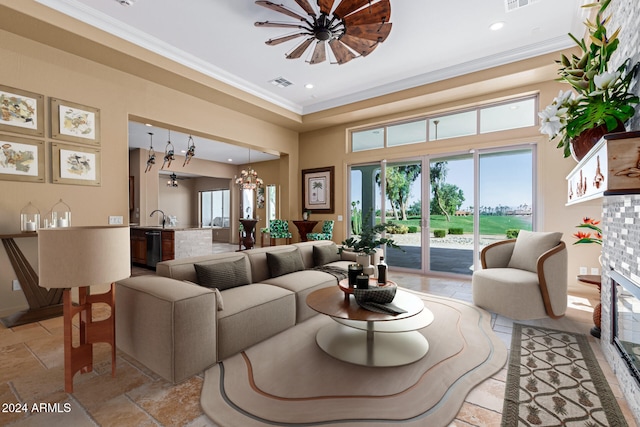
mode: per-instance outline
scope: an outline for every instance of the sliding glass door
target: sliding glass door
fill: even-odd
[[[364,220],[372,224],[382,221],[392,224],[388,236],[394,239],[405,252],[387,247],[386,255],[389,266],[402,270],[449,275],[470,275],[478,267],[479,251],[487,244],[513,236],[520,229],[532,230],[534,222],[534,173],[535,153],[532,145],[521,148],[505,148],[497,150],[478,150],[470,153],[439,156],[425,156],[402,161],[351,166],[350,211],[350,236],[359,234]]]

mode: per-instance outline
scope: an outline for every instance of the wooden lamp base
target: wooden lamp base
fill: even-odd
[[[114,285],[112,282],[110,290],[106,293],[89,296],[88,287],[78,287],[79,301],[77,305],[73,304],[70,289],[65,289],[63,295],[64,331],[65,386],[65,392],[73,394],[73,376],[80,370],[84,373],[91,372],[93,368],[93,344],[100,342],[110,343],[112,350],[112,377],[115,377],[116,360],[115,331],[115,293]],[[96,303],[106,303],[110,308],[110,318],[94,322],[92,318],[92,305]],[[73,330],[72,319],[76,314],[80,314],[79,333],[80,342],[78,347],[73,347]]]

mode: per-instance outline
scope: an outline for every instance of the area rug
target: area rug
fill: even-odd
[[[352,426],[447,426],[455,417],[472,388],[504,367],[507,357],[507,347],[491,330],[489,313],[472,305],[456,300],[414,292],[434,314],[435,322],[420,331],[429,340],[430,348],[425,357],[409,365],[390,368],[374,368],[355,365],[337,360],[322,351],[315,342],[316,331],[333,320],[323,315],[318,315],[206,370],[201,399],[203,411],[220,426],[316,426],[329,425]]]
[[[502,422],[502,427],[523,426],[563,426],[567,425],[586,426],[628,426],[585,335],[526,325],[514,324]]]

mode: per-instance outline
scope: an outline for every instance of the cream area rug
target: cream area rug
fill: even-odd
[[[201,399],[201,404],[205,413],[220,426],[316,426],[329,425],[352,426],[446,426],[455,418],[466,396],[472,388],[501,369],[507,360],[507,347],[491,330],[489,313],[472,305],[451,299],[414,292],[434,314],[435,322],[420,331],[428,339],[430,346],[427,356],[416,362],[405,366],[389,368],[374,368],[355,365],[337,360],[322,351],[315,342],[315,336],[320,327],[334,321],[323,315],[318,315],[206,370]]]

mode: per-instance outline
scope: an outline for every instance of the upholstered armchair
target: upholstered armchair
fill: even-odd
[[[274,219],[269,222],[270,238],[270,245],[272,246],[276,245],[276,239],[286,239],[286,244],[291,244],[292,233],[289,231],[288,222],[287,220]]]
[[[332,240],[332,235],[334,224],[334,220],[325,220],[320,233],[307,233],[307,240],[311,241],[320,240]]]
[[[524,320],[548,317],[556,319],[564,316],[567,306],[567,251],[565,243],[561,241],[562,233],[531,232],[521,229],[517,239],[506,240],[487,245],[481,252],[482,269],[474,272],[472,278],[472,291],[474,304],[495,313],[517,320]]]

